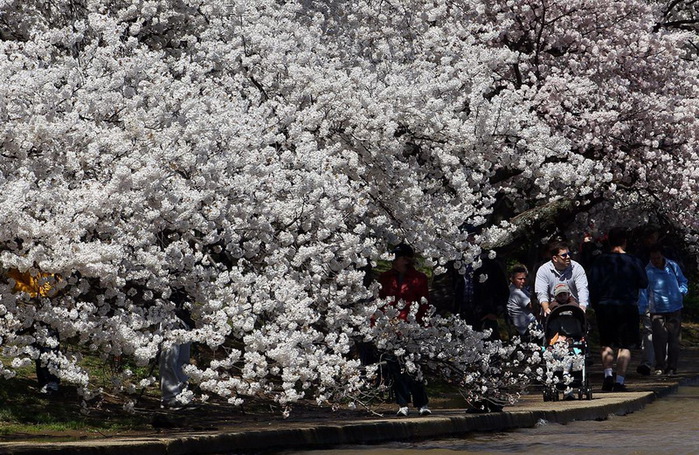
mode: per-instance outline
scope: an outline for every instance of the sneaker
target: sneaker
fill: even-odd
[[[419,410],[419,414],[420,416],[424,416],[431,415],[432,413],[432,411],[426,406],[422,406]]]
[[[675,369],[673,369],[667,368],[664,373],[668,376],[675,376],[677,374]]]
[[[637,372],[638,373],[644,376],[648,376],[651,374],[651,370],[650,366],[645,364],[642,364],[638,366],[636,370]]]
[[[613,390],[614,384],[615,384],[614,379],[612,376],[608,376],[604,378],[604,381],[602,387],[602,391],[608,392]]]
[[[402,406],[404,407],[400,407],[396,415],[399,417],[404,417],[408,416],[409,412],[409,408],[406,406]]]
[[[629,391],[625,384],[615,383],[614,382],[612,389],[613,392],[627,392]]]
[[[654,371],[654,375],[658,376],[662,376],[664,373],[665,372],[661,369],[657,369]]]

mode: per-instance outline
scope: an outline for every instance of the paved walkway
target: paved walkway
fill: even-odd
[[[495,431],[534,426],[541,420],[564,423],[576,420],[605,419],[612,414],[622,415],[639,410],[657,398],[673,392],[683,383],[699,381],[699,348],[684,349],[679,374],[673,377],[641,376],[635,373],[635,362],[627,380],[630,391],[625,393],[601,393],[600,388],[602,375],[598,360],[589,370],[594,395],[592,400],[544,402],[538,388],[523,398],[516,406],[505,408],[504,412],[484,414],[467,414],[453,398],[432,398],[433,416],[427,417],[395,418],[392,409],[384,418],[354,413],[321,413],[312,418],[291,418],[286,420],[260,421],[256,422],[232,420],[213,429],[197,431],[170,431],[147,436],[50,443],[26,442],[0,443],[0,453],[35,454],[108,454],[112,455],[167,454],[222,454],[325,447],[348,444],[365,444],[401,440],[452,437],[474,432]],[[635,353],[634,361],[640,356]]]

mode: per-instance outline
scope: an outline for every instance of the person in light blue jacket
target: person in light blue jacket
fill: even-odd
[[[663,250],[660,245],[654,245],[650,250],[650,261],[646,269],[649,284],[647,290],[641,290],[639,301],[639,311],[645,311],[648,307],[651,315],[653,347],[654,345],[656,374],[667,374],[672,375],[676,373],[680,349],[681,317],[681,311],[683,307],[683,297],[688,293],[688,281],[677,263],[664,257]]]

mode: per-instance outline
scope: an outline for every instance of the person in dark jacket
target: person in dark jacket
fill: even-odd
[[[500,339],[498,317],[506,315],[507,304],[510,292],[505,273],[498,263],[486,256],[482,258],[480,267],[476,268],[471,265],[466,266],[463,274],[450,263],[448,272],[435,278],[433,285],[436,296],[435,306],[440,313],[445,314],[449,313],[458,315],[475,330],[480,331],[491,330],[490,340]]]
[[[608,235],[610,251],[598,257],[592,265],[589,276],[590,301],[595,310],[600,336],[602,362],[604,370],[604,380],[602,390],[622,392],[627,390],[624,383],[626,371],[631,357],[630,349],[638,345],[640,340],[638,299],[640,291],[649,285],[643,265],[639,259],[626,253],[627,233],[624,228],[612,228]],[[613,373],[614,353],[613,348],[617,348],[617,373],[615,382]]]

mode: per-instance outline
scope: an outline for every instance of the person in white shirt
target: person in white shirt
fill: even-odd
[[[550,252],[551,256],[551,261],[546,262],[537,270],[535,282],[535,293],[545,317],[550,313],[550,304],[553,300],[553,292],[556,285],[564,282],[568,287],[573,297],[578,303],[583,310],[587,308],[589,300],[588,281],[584,268],[577,262],[572,260],[569,248],[564,242],[557,242],[552,245]]]

